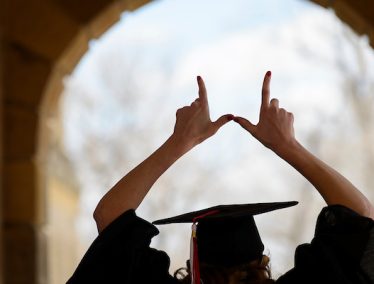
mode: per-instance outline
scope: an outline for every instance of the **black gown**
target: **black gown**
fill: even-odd
[[[279,278],[276,282],[280,284],[303,283],[374,284],[374,221],[362,216],[343,206],[335,205],[326,207],[321,212],[318,218],[314,237],[311,243],[298,246],[295,253],[295,267]],[[105,228],[92,244],[78,266],[72,277],[68,280],[67,284],[102,283],[115,284],[134,283],[161,283],[166,284],[179,283],[169,273],[170,259],[166,253],[149,247],[152,238],[159,233],[158,229],[153,225],[137,216],[132,209],[123,214]]]

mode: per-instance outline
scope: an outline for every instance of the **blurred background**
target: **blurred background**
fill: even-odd
[[[2,283],[65,283],[98,233],[92,215],[100,198],[125,174],[160,146],[172,134],[177,109],[192,102],[197,96],[196,76],[201,74],[207,86],[212,120],[223,114],[231,113],[247,117],[255,124],[258,119],[262,79],[267,69],[272,71],[272,97],[279,98],[281,106],[294,113],[296,136],[308,149],[347,177],[374,202],[372,170],[374,166],[374,114],[374,57],[371,39],[374,14],[374,5],[364,1],[239,0],[232,1],[212,0],[102,1],[85,5],[71,2],[47,1],[37,8],[31,3],[5,2],[3,11],[11,11],[23,19],[15,22],[10,12],[4,14],[2,49],[3,92],[2,97],[2,176],[1,235]],[[324,203],[318,193],[294,170],[235,124],[230,122],[216,135],[187,154],[160,178],[137,211],[138,215],[149,221],[219,204],[298,200],[299,206],[256,217],[275,278],[292,268],[295,247],[313,238],[315,220]],[[152,246],[166,251],[171,257],[171,274],[188,260],[190,225],[159,226],[160,234],[152,241]]]

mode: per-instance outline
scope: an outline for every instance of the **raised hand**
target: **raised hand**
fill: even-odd
[[[202,79],[198,76],[199,96],[190,106],[184,107],[178,110],[176,115],[177,117],[173,134],[154,152],[146,159],[117,182],[101,200],[95,209],[94,216],[99,232],[100,232],[121,214],[127,210],[137,208],[153,185],[164,172],[189,150],[214,134],[225,124],[235,117],[232,115],[223,115],[216,121],[212,122],[210,119],[208,102],[206,89]]]
[[[234,121],[238,123],[265,146],[269,148],[278,154],[285,147],[296,140],[295,139],[293,124],[294,119],[292,113],[288,112],[284,109],[279,107],[279,100],[274,98],[270,100],[270,90],[271,72],[268,70],[264,78],[262,89],[262,100],[260,110],[259,121],[257,125],[252,124],[250,121],[242,117],[235,117]]]
[[[209,111],[209,107],[206,88],[203,80],[199,75],[197,79],[199,90],[198,94],[199,94],[198,98],[188,106],[183,107],[177,110],[176,117],[176,122],[173,135],[180,143],[190,149],[213,135],[225,124],[234,118],[234,116],[230,114],[223,115],[214,122],[211,121]]]

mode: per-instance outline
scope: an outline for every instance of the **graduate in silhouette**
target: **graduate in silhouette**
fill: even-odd
[[[374,283],[374,208],[368,199],[349,181],[302,146],[295,137],[293,125],[294,115],[279,106],[279,100],[270,98],[271,71],[264,76],[259,122],[254,124],[245,118],[227,114],[214,121],[210,119],[207,92],[202,78],[198,76],[199,96],[191,105],[179,109],[176,114],[176,121],[173,133],[156,151],[126,175],[101,199],[94,213],[99,235],[88,250],[68,283],[185,283],[202,284],[289,283],[335,283],[358,284]],[[181,279],[168,273],[170,260],[166,253],[150,247],[151,239],[159,233],[155,225],[138,217],[135,211],[159,177],[183,155],[213,135],[222,127],[230,121],[234,121],[261,143],[297,170],[310,182],[326,201],[327,205],[320,213],[316,223],[315,235],[311,243],[298,246],[295,253],[295,267],[277,279],[272,279],[268,264],[270,259],[263,254],[264,246],[252,216],[296,205],[297,201],[271,203],[223,205],[192,212],[154,222],[156,224],[180,223],[187,222],[192,223],[191,254],[187,262],[187,273]]]

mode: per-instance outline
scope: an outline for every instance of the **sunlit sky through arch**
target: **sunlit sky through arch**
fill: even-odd
[[[294,113],[296,134],[300,141],[317,154],[324,155],[331,144],[343,138],[350,145],[355,143],[352,133],[355,129],[342,94],[342,87],[345,76],[357,76],[361,71],[357,64],[357,48],[367,62],[362,80],[362,94],[366,94],[374,77],[373,54],[366,39],[357,37],[329,11],[307,1],[285,0],[238,0],[232,1],[210,0],[166,0],[153,2],[131,13],[124,13],[120,21],[99,39],[91,42],[90,48],[72,75],[65,80],[65,89],[61,105],[64,115],[64,143],[67,153],[74,165],[82,190],[82,214],[77,224],[88,242],[96,236],[92,213],[101,196],[122,176],[153,151],[171,134],[177,109],[192,102],[197,95],[196,75],[200,75],[205,79],[208,90],[212,120],[225,113],[239,114],[257,123],[262,79],[267,70],[272,70],[272,96],[279,98],[281,106]],[[180,160],[159,180],[138,210],[140,216],[150,220],[218,204],[295,200],[300,200],[300,206],[269,216],[261,216],[257,219],[276,276],[292,267],[295,245],[311,240],[317,214],[323,205],[322,200],[296,172],[233,123],[224,127],[217,135],[196,148]],[[151,245],[166,250],[172,258],[172,269],[183,266],[188,256],[189,230],[189,225],[160,228],[161,233]],[[320,157],[332,163],[358,185],[362,187],[361,174],[350,167],[350,163],[344,160],[335,161],[336,154]],[[348,131],[342,124],[351,126]],[[352,46],[352,37],[357,43]]]

